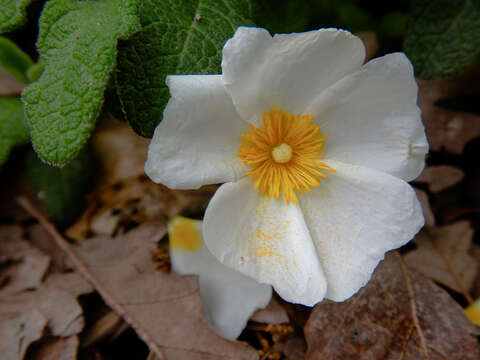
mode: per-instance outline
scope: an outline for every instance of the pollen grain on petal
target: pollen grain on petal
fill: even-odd
[[[279,198],[282,193],[287,203],[291,202],[298,203],[297,192],[302,194],[315,186],[320,185],[320,179],[327,176],[326,171],[334,172],[335,170],[319,160],[322,156],[321,151],[324,147],[324,143],[327,137],[322,134],[319,127],[312,122],[313,116],[304,114],[295,116],[280,109],[275,109],[263,114],[263,125],[259,128],[252,125],[250,132],[242,135],[240,148],[237,154],[250,169],[247,175],[252,176],[256,189],[271,197]]]

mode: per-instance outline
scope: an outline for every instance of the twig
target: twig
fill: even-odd
[[[454,268],[451,262],[450,258],[445,252],[441,244],[437,240],[433,240],[433,244],[436,250],[440,256],[447,266],[448,270],[452,276],[458,287],[465,298],[469,304],[469,305],[473,304],[474,300],[466,289],[460,277]]]
[[[54,225],[37,209],[33,205],[25,196],[16,197],[16,201],[41,224],[52,237],[58,246],[69,256],[77,270],[91,283],[100,294],[106,303],[113,309],[133,327],[141,338],[148,344],[152,352],[154,352],[160,360],[167,360],[166,357],[161,349],[139,325],[135,320],[128,315],[122,305],[118,303],[98,281],[92,274],[87,267],[72,249],[68,243],[58,231]]]
[[[444,360],[448,360],[448,357],[446,356],[438,350],[435,348],[429,345],[428,346],[429,348],[438,355]]]
[[[407,289],[410,299],[410,305],[413,322],[417,330],[420,340],[420,344],[424,354],[424,358],[428,360],[429,359],[427,346],[426,341],[419,323],[418,317],[416,311],[415,299],[414,294],[413,288],[405,265],[401,256],[396,252],[397,259],[399,263],[406,285]]]

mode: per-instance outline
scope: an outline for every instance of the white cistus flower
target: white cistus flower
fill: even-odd
[[[236,339],[245,327],[248,320],[254,312],[267,306],[272,296],[272,286],[265,284],[261,284],[257,281],[221,264],[209,251],[204,245],[201,234],[203,222],[178,216],[169,221],[168,228],[172,268],[178,273],[199,275],[199,289],[203,304],[203,308],[206,319],[219,334],[230,339]]]
[[[333,29],[271,36],[265,29],[241,27],[223,48],[222,75],[190,75],[168,76],[166,81],[172,96],[150,144],[145,170],[151,179],[174,189],[194,189],[206,184],[223,183],[210,202],[205,214],[203,234],[207,248],[224,264],[273,287],[285,300],[311,306],[325,298],[340,302],[350,297],[368,282],[373,271],[386,252],[406,244],[424,224],[422,210],[414,192],[407,182],[416,178],[423,169],[428,146],[417,103],[417,88],[411,64],[403,53],[393,53],[364,63],[365,49],[361,39],[345,31]]]

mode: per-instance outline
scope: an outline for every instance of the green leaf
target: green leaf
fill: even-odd
[[[0,97],[0,166],[8,159],[8,156],[12,147],[29,142],[30,136],[28,125],[24,116],[23,105],[20,99],[16,98]]]
[[[408,19],[408,15],[399,11],[395,11],[387,14],[380,20],[377,30],[379,35],[385,38],[403,37],[407,28]]]
[[[68,0],[51,0],[45,6],[40,21],[40,30],[37,46],[45,68],[39,79],[24,90],[23,96],[26,114],[31,126],[32,142],[38,154],[45,162],[59,165],[69,163],[87,141],[102,106],[104,91],[114,64],[118,39],[127,36],[138,28],[138,0],[104,0],[90,1]]]
[[[26,75],[29,81],[29,82],[33,82],[37,80],[40,76],[42,73],[44,69],[44,64],[41,60],[31,66],[27,71]]]
[[[45,208],[50,218],[61,227],[65,227],[71,224],[82,212],[84,205],[85,195],[90,189],[92,183],[94,164],[92,151],[90,146],[85,146],[79,153],[77,157],[67,165],[61,168],[47,165],[43,163],[33,151],[28,158],[27,165],[28,174],[37,194],[38,198]]]
[[[128,121],[137,133],[146,137],[151,137],[156,126],[162,119],[163,110],[169,98],[169,92],[165,84],[165,77],[169,74],[221,74],[221,52],[224,44],[234,33],[239,25],[253,25],[251,20],[253,11],[252,0],[197,0],[167,1],[145,0],[140,11],[142,30],[134,35],[129,41],[119,43],[119,52],[117,70],[118,91],[124,112]]]
[[[24,83],[29,83],[29,80],[27,76],[27,72],[30,67],[34,64],[30,57],[21,50],[17,45],[7,38],[0,36],[0,66],[4,68],[8,72],[15,76],[16,78]]]
[[[426,79],[431,79],[455,75],[467,69],[480,59],[480,0],[459,0],[455,1],[445,0],[414,0],[411,9],[410,18],[404,43],[404,49],[414,65],[416,76]]]
[[[26,7],[30,4],[32,0],[0,0],[0,33],[7,32],[19,27],[25,23],[27,19],[26,12]]]
[[[353,3],[344,2],[346,3],[340,3],[338,7],[338,21],[341,26],[349,31],[356,32],[373,29],[375,27],[375,23],[373,19],[368,12],[363,9],[359,6]]]

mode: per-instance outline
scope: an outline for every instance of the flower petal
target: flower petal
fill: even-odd
[[[326,289],[326,282],[316,254],[315,249],[301,211],[298,205],[292,203],[286,204],[284,199],[277,199],[263,195],[254,189],[254,183],[250,177],[246,177],[236,182],[224,184],[219,188],[207,207],[204,223],[204,234],[206,246],[222,263],[264,283],[272,284],[276,291],[286,300],[311,306],[323,299]]]
[[[307,109],[307,113],[316,116],[316,122],[328,137],[324,151],[325,158],[378,169],[408,181],[415,179],[423,169],[425,156],[428,151],[428,145],[417,102],[417,85],[414,78],[412,65],[403,53],[394,53],[372,60],[363,66],[362,70],[343,79],[326,91]]]
[[[148,158],[145,167],[145,171],[150,178],[157,183],[161,183],[173,189],[194,189],[206,184],[219,183],[233,181],[239,178],[246,172],[246,168],[236,154],[240,144],[241,134],[248,131],[248,124],[239,117],[228,94],[225,89],[220,75],[190,75],[186,76],[168,76],[166,81],[172,96],[168,103],[164,113],[164,119],[157,127],[149,147]]]
[[[218,333],[225,337],[232,339],[237,338],[245,327],[249,318],[256,310],[267,306],[272,296],[272,289],[270,285],[263,284],[223,265],[211,254],[201,241],[202,221],[176,217],[169,223],[170,253],[173,269],[180,274],[199,274],[199,286],[205,313],[208,320]]]
[[[373,271],[386,252],[404,245],[420,230],[424,223],[421,207],[413,189],[401,179],[373,169],[332,161],[324,161],[337,171],[321,181],[321,185],[299,197],[299,203],[302,209],[328,283],[326,297],[335,301],[342,301],[350,297],[368,282]]]
[[[306,107],[323,90],[350,73],[359,69],[363,62],[365,54],[364,45],[359,38],[345,31],[334,29],[324,29],[302,33],[274,35],[273,39],[265,29],[240,27],[224,47],[222,65],[223,79],[237,109],[243,118],[255,124],[262,118],[263,112],[269,111],[273,108],[278,108],[295,113],[303,113]]]

